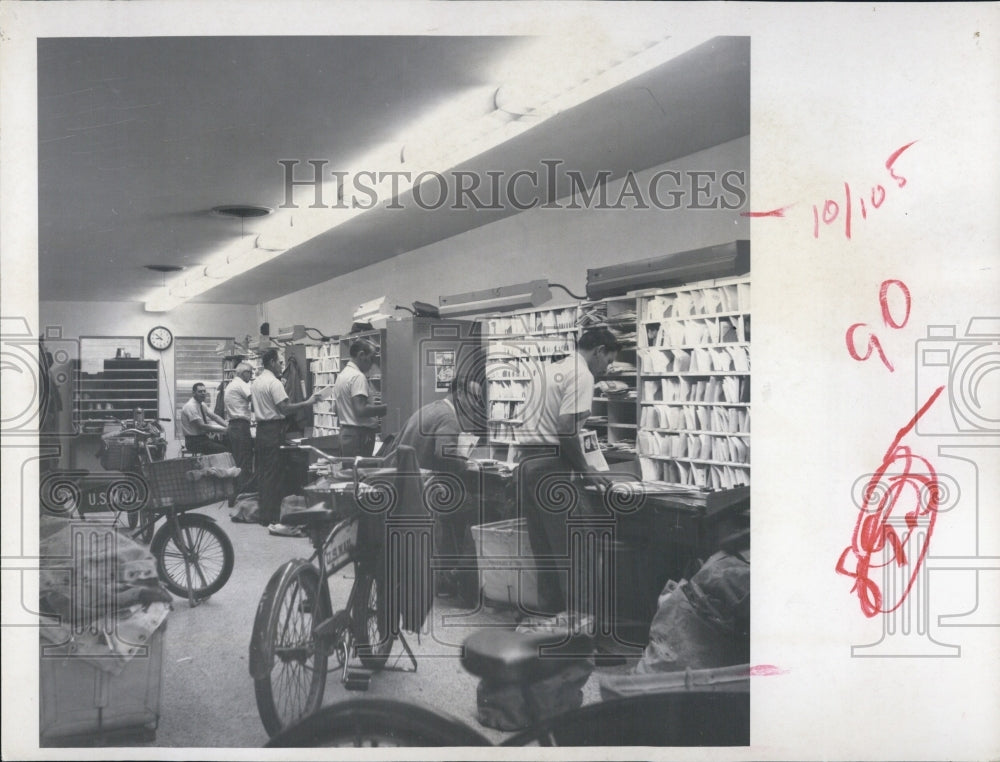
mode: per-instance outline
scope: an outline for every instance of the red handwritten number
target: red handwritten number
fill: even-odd
[[[880,184],[872,188],[870,199],[872,205],[876,210],[881,206],[885,199],[886,192],[884,187]]]
[[[933,404],[944,390],[943,386],[938,388],[905,426],[901,428],[887,450],[879,468],[866,485],[863,506],[856,521],[851,545],[842,552],[834,570],[855,580],[851,592],[857,594],[863,615],[871,618],[880,613],[890,613],[898,608],[908,596],[926,556],[935,525],[940,499],[940,486],[935,470],[930,462],[899,443],[915,428],[917,422]],[[898,568],[906,568],[910,563],[906,548],[912,533],[919,528],[921,519],[926,519],[926,533],[919,547],[906,585],[896,601],[887,608],[879,584],[870,577],[870,572],[895,563]],[[908,488],[916,497],[916,507],[903,515],[905,530],[900,534],[889,522],[898,501]],[[902,472],[888,477],[889,486],[879,493],[878,489],[883,478],[892,466],[900,466]],[[873,563],[873,556],[885,552],[883,563]],[[913,465],[919,465],[919,471],[914,474]],[[847,564],[853,559],[853,568]]]
[[[894,367],[885,355],[878,337],[869,334],[865,355],[859,355],[855,347],[854,334],[857,329],[868,324],[862,323],[855,323],[849,327],[845,337],[847,349],[849,354],[854,360],[861,361],[866,361],[871,356],[873,349],[878,355],[890,372],[894,372]]]
[[[897,159],[910,147],[917,141],[912,141],[893,152],[885,162],[885,167],[889,172],[891,177],[896,180],[899,188],[904,187],[907,183],[907,178],[897,175],[894,169],[894,165]]]
[[[910,293],[906,285],[901,280],[890,279],[883,282],[880,287],[879,297],[879,301],[881,308],[883,321],[886,325],[894,329],[900,329],[904,327],[908,321],[910,314],[911,300]],[[891,286],[896,286],[903,294],[905,309],[905,313],[901,322],[897,322],[893,317],[888,302],[888,293]]]
[[[879,302],[883,323],[893,329],[902,329],[907,323],[910,315],[911,305],[911,297],[907,286],[902,281],[895,279],[888,279],[881,283],[879,291]],[[878,356],[889,371],[894,373],[894,367],[887,357],[877,336],[869,332],[865,354],[861,355],[856,348],[855,333],[860,327],[867,327],[867,323],[859,322],[851,325],[844,336],[848,353],[852,359],[863,362],[870,358],[873,352],[877,352]],[[901,320],[897,320],[892,313],[892,309],[889,303],[889,290],[894,287],[899,290],[903,297],[904,313]]]

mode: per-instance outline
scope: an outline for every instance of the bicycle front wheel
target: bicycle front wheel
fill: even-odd
[[[390,615],[390,606],[384,583],[370,572],[357,569],[355,584],[357,588],[354,592],[354,610],[351,617],[352,631],[360,661],[367,669],[381,669],[385,664],[391,652],[395,639],[395,623]]]
[[[176,527],[170,518],[156,531],[149,549],[156,560],[158,574],[169,591],[181,597],[205,598],[215,593],[225,585],[231,575],[234,564],[234,551],[230,539],[218,525],[208,517],[198,514],[184,514],[176,517]]]
[[[325,688],[328,656],[325,642],[316,639],[313,621],[318,623],[327,617],[325,599],[320,595],[319,574],[315,567],[303,560],[286,563],[272,576],[258,606],[251,644],[251,672],[254,678],[257,707],[264,726],[270,737],[320,708]]]

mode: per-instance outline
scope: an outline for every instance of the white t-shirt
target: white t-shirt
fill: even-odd
[[[251,392],[254,410],[258,420],[279,420],[284,418],[277,406],[281,401],[288,399],[288,395],[281,383],[270,370],[265,369],[260,372],[251,385]]]
[[[543,371],[532,386],[525,408],[524,423],[517,438],[527,444],[558,444],[558,416],[563,415],[574,415],[591,412],[593,397],[594,378],[584,358],[576,352],[559,361],[545,364]]]
[[[237,375],[227,385],[224,396],[224,401],[227,419],[244,419],[249,421],[251,416],[252,386]]]
[[[353,403],[353,397],[358,396],[370,397],[369,386],[367,378],[352,360],[347,363],[337,377],[334,389],[334,398],[336,406],[336,412],[341,425],[356,426],[372,428],[379,428],[378,421],[374,418],[358,419],[355,414]]]

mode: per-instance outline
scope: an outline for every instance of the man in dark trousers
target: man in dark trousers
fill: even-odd
[[[254,443],[251,433],[251,421],[252,389],[250,384],[253,374],[253,368],[246,362],[240,362],[235,369],[234,377],[227,386],[223,396],[228,425],[229,437],[235,462],[241,470],[237,491],[242,492],[248,491],[253,482],[253,457]]]
[[[277,349],[268,349],[262,357],[262,369],[252,384],[251,391],[254,411],[257,419],[256,448],[256,459],[258,486],[259,522],[268,527],[273,534],[296,535],[293,529],[280,524],[281,478],[279,463],[280,447],[284,443],[285,417],[290,413],[312,405],[321,398],[318,392],[299,403],[290,403],[284,387],[279,378],[283,363]]]
[[[479,483],[476,474],[470,471],[470,462],[459,450],[460,433],[479,427],[484,407],[482,381],[466,376],[455,375],[450,383],[448,396],[424,405],[410,416],[393,443],[393,448],[408,446],[414,449],[419,468],[431,471],[445,479],[458,478],[464,486],[460,488],[442,484],[441,495],[462,495],[470,492],[478,499],[477,490],[468,487]],[[433,544],[435,557],[456,557],[464,553],[471,543],[470,526],[478,515],[474,509],[476,500],[467,500],[464,505],[435,512]],[[477,572],[461,574],[452,569],[435,574],[434,587],[438,595],[459,595],[472,604],[476,585]],[[386,465],[395,465],[391,452]]]
[[[554,569],[556,560],[568,558],[567,516],[570,504],[578,504],[586,515],[587,494],[582,489],[580,477],[586,473],[592,482],[602,477],[588,464],[579,433],[582,423],[590,416],[595,378],[603,375],[620,347],[618,340],[607,328],[593,328],[584,332],[577,341],[576,351],[560,361],[547,363],[541,375],[535,382],[519,442],[529,445],[519,466],[519,511],[525,516],[532,549],[540,570],[538,576],[538,592],[543,613],[553,614],[568,610],[574,612],[579,605],[579,601],[569,601],[565,576]]]

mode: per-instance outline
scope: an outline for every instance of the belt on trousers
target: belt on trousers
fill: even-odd
[[[351,429],[363,431],[376,431],[379,430],[375,427],[362,426],[356,425],[346,424],[342,424],[340,428],[343,429]]]
[[[284,419],[267,419],[263,420],[258,420],[257,423],[258,426],[275,424],[276,425],[284,423]]]

